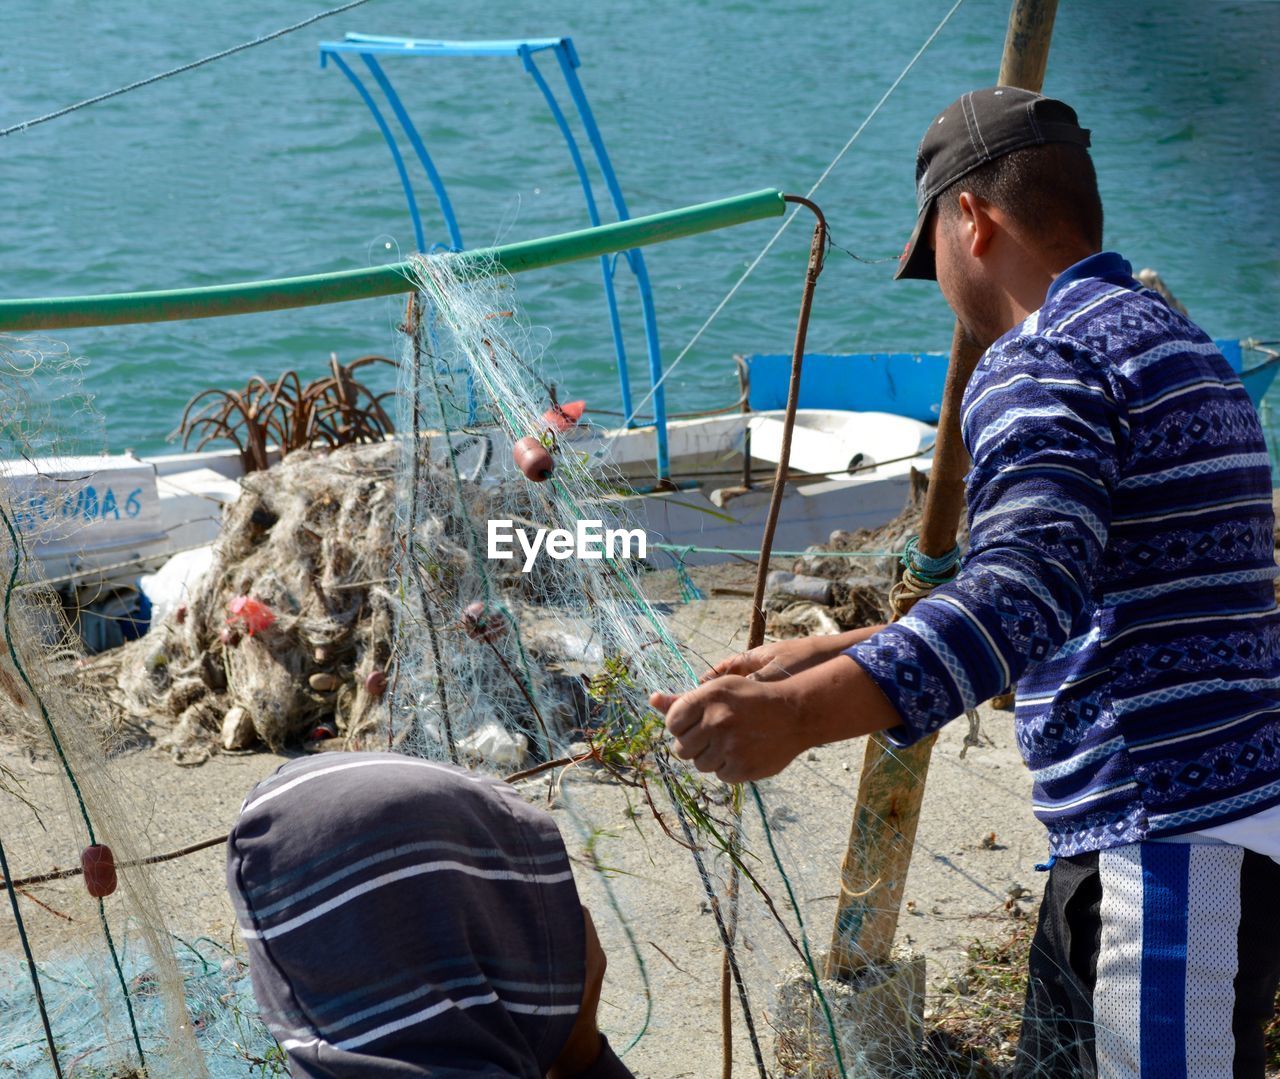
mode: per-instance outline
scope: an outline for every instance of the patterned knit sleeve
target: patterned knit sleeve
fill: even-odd
[[[1128,427],[1104,358],[1070,341],[1022,335],[998,343],[985,355],[966,392],[962,420],[965,442],[974,461],[967,487],[971,545],[958,576],[916,605],[908,616],[846,652],[868,672],[900,714],[902,724],[885,734],[896,745],[911,745],[968,709],[1006,690],[1028,666],[1052,657],[1065,642],[1085,632],[1092,617],[1094,582],[1106,544],[1119,463],[1125,454]]]

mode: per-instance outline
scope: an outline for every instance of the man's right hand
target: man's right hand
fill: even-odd
[[[737,675],[757,681],[775,681],[783,679],[832,659],[848,648],[868,638],[884,627],[877,625],[834,635],[802,637],[772,642],[722,660],[701,677],[700,682],[704,683],[725,675]]]

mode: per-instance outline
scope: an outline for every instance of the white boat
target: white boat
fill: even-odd
[[[215,542],[223,510],[238,497],[243,470],[238,452],[230,450],[149,456],[121,455],[23,460],[0,464],[0,478],[28,555],[38,563],[39,576],[59,592],[91,649],[109,647],[145,630],[150,610],[138,580],[177,555]],[[619,517],[647,530],[651,565],[714,563],[759,548],[781,436],[783,412],[765,411],[670,421],[667,427],[673,489],[652,489],[656,433],[654,428],[607,429],[585,424],[563,435],[576,451],[601,460],[611,476],[621,475],[634,492],[615,495]],[[906,502],[912,468],[927,469],[935,430],[925,423],[887,413],[802,409],[797,414],[791,465],[774,549],[796,550],[825,541],[833,530],[876,526],[892,518]],[[494,471],[512,467],[510,438],[496,429],[467,435],[475,448],[463,451],[461,466]],[[743,457],[749,434],[755,481],[743,487]]]

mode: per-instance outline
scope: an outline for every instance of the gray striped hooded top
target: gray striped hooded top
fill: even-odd
[[[294,1075],[311,1077],[543,1076],[565,1044],[582,1000],[585,963],[583,917],[565,848],[551,816],[525,803],[507,784],[441,764],[392,754],[328,754],[289,762],[251,791],[228,840],[228,886],[249,952],[252,983],[263,1018],[289,1055]],[[620,1064],[600,1074],[629,1075]]]

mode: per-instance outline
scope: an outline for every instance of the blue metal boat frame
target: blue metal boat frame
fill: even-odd
[[[481,41],[450,41],[349,33],[341,41],[320,43],[321,67],[331,60],[356,88],[388,145],[407,202],[418,252],[428,252],[425,231],[409,169],[390,123],[368,85],[345,58],[358,56],[389,107],[434,192],[448,236],[448,245],[434,244],[430,248],[464,249],[460,227],[445,185],[417,129],[381,63],[379,57],[517,57],[541,93],[565,142],[584,195],[590,225],[601,225],[599,204],[583,152],[565,111],[534,57],[546,51],[553,55],[618,221],[631,217],[615,172],[577,72],[581,62],[570,37]],[[643,254],[634,248],[621,254],[637,285],[645,338],[657,449],[658,483],[669,480],[670,468],[663,368],[651,284]],[[629,427],[642,426],[635,423],[626,345],[615,285],[618,260],[616,256],[601,256],[601,269],[619,378],[622,407]]]

